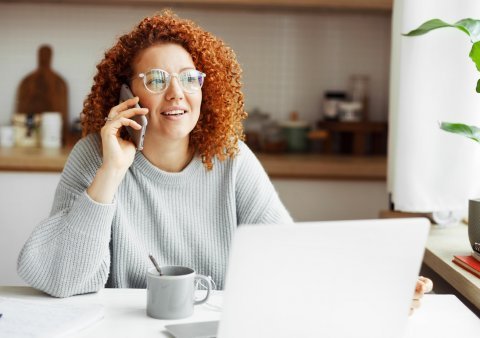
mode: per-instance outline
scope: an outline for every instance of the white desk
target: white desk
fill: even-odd
[[[62,303],[99,303],[105,305],[105,318],[79,333],[76,337],[140,337],[144,338],[155,337],[172,337],[164,331],[164,326],[170,323],[175,323],[214,320],[219,319],[220,313],[215,307],[207,305],[197,306],[194,315],[187,319],[171,321],[158,320],[147,317],[145,312],[146,300],[146,291],[142,289],[104,289],[98,293],[78,296],[62,299],[52,298],[28,287],[0,287],[0,297],[13,297],[30,300],[35,299],[49,299],[53,302]],[[440,338],[445,337],[478,338],[480,330],[480,320],[453,295],[426,295],[421,309],[416,312],[409,320],[405,338],[424,338],[433,337]],[[211,303],[215,305],[221,305],[222,292],[214,292]]]
[[[445,227],[432,226],[427,243],[424,259],[424,263],[437,273],[466,298],[480,310],[480,279],[452,262],[453,255],[469,255],[471,252],[468,236],[468,227],[463,223],[458,225]]]

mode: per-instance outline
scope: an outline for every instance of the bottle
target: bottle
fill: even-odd
[[[62,120],[61,113],[57,112],[42,112],[41,127],[41,144],[43,148],[60,148],[62,144],[61,140],[62,130]]]
[[[21,147],[38,147],[39,137],[38,128],[40,124],[40,114],[29,114],[17,113],[13,115],[12,122],[14,130],[15,145]]]
[[[350,78],[350,101],[355,102],[360,102],[362,106],[361,111],[361,121],[368,121],[368,111],[369,107],[368,103],[369,99],[369,84],[370,80],[369,76],[365,75],[352,75]]]
[[[0,126],[0,147],[9,148],[13,147],[14,143],[14,130],[13,126],[8,126],[4,125],[6,126]]]

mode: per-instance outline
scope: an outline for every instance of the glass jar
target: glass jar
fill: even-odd
[[[326,91],[323,98],[322,103],[323,120],[328,121],[337,121],[339,116],[338,106],[340,102],[345,101],[347,97],[346,92],[340,91]]]
[[[246,143],[252,151],[261,151],[263,143],[263,131],[265,123],[269,120],[269,115],[265,113],[262,113],[259,109],[255,108],[250,114],[249,112],[247,119],[243,121],[244,126],[244,130],[246,138]]]
[[[350,101],[355,102],[360,102],[362,106],[361,111],[361,120],[366,121],[368,120],[368,114],[369,104],[368,106],[369,98],[369,92],[370,80],[369,76],[365,75],[351,75],[349,84],[350,92]]]

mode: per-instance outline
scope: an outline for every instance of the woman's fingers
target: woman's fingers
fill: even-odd
[[[424,285],[424,292],[427,293],[432,291],[433,287],[433,282],[428,278],[422,277],[424,276],[419,276],[419,281],[421,281]]]
[[[415,300],[415,298],[412,302],[409,313],[409,315],[412,315],[414,311],[420,307],[421,305],[421,304],[420,300]]]
[[[113,134],[117,134],[117,131],[124,126],[129,126],[133,128],[138,130],[142,128],[138,123],[131,119],[124,117],[120,116],[110,121],[107,121],[108,125],[106,123],[105,127],[109,128],[115,133]]]
[[[123,102],[112,108],[109,113],[104,126],[108,134],[113,134],[118,136],[121,128],[124,126],[129,126],[138,130],[142,127],[136,122],[130,119],[132,117],[136,115],[144,115],[148,113],[148,109],[146,108],[135,107],[138,102],[139,98],[138,97],[134,97]]]
[[[433,286],[433,282],[429,279],[421,276],[420,275],[417,281],[413,298],[412,303],[410,309],[410,315],[417,309],[421,306],[421,299],[424,295],[424,293],[432,291]]]
[[[111,108],[108,117],[109,118],[111,119],[117,116],[121,112],[133,107],[139,102],[139,97],[133,97]]]
[[[419,294],[423,296],[424,293],[432,291],[433,285],[432,281],[430,279],[420,276],[419,277],[416,284],[415,291],[415,295]]]
[[[419,278],[417,281],[416,285],[413,300],[422,298],[424,293],[425,293],[426,288],[426,284]]]
[[[137,104],[139,100],[139,97],[134,97],[123,102],[112,108],[106,118],[107,123],[108,122],[120,117],[131,117],[135,115],[142,114],[144,115],[148,113],[148,108],[140,108]]]
[[[131,119],[124,117],[122,117],[116,120],[121,123],[122,126],[129,126],[134,128],[135,129],[141,129],[142,127],[135,121]]]
[[[119,113],[115,113],[115,115],[111,114],[110,113],[107,119],[106,119],[108,123],[108,121],[112,121],[122,117],[129,118],[130,118],[136,115],[144,115],[148,114],[148,108],[130,108]]]
[[[130,108],[119,113],[115,118],[123,117],[128,118],[130,118],[136,115],[146,115],[148,112],[148,108]]]

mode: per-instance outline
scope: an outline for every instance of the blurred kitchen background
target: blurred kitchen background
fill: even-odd
[[[298,2],[274,0],[255,2],[237,0],[233,6],[227,1],[206,1],[192,4],[168,5],[181,16],[189,18],[221,38],[234,49],[242,66],[246,109],[250,116],[245,123],[248,144],[255,150],[285,204],[296,221],[377,218],[380,210],[389,208],[386,184],[386,162],[391,20],[391,0],[302,0]],[[54,192],[66,157],[78,135],[78,120],[84,98],[91,87],[96,65],[117,37],[131,29],[140,19],[164,8],[161,1],[124,1],[120,0],[64,1],[0,1],[0,133],[4,132],[0,144],[0,239],[0,268],[5,267],[9,274],[0,279],[0,284],[17,284],[22,282],[12,273],[19,249],[35,225],[49,213]],[[68,87],[68,117],[63,121],[69,133],[61,148],[43,143],[38,134],[35,145],[27,144],[21,148],[14,132],[39,131],[42,119],[17,111],[17,96],[21,81],[37,68],[37,52],[41,45],[49,45],[53,53],[51,67],[63,79]]]

